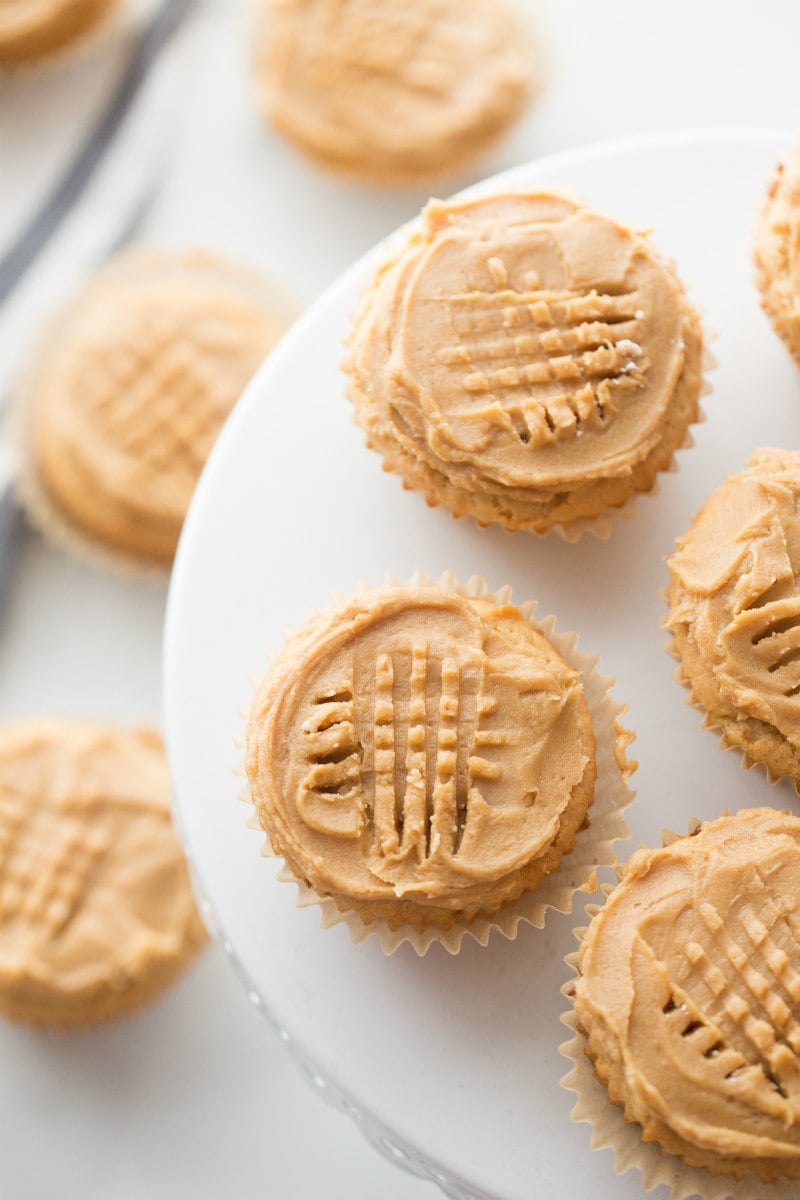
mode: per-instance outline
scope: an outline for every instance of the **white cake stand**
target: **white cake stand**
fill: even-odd
[[[639,499],[635,521],[619,521],[609,542],[587,537],[575,545],[456,522],[386,476],[354,425],[338,367],[349,313],[383,250],[379,247],[335,284],[297,323],[258,374],[223,432],[197,490],[175,566],[166,627],[165,681],[168,737],[179,818],[210,921],[219,932],[255,1003],[275,1023],[323,1094],[350,1113],[381,1150],[455,1197],[528,1200],[545,1195],[581,1200],[621,1200],[642,1195],[637,1173],[615,1178],[611,1153],[592,1154],[589,1128],[570,1123],[571,1096],[560,1088],[564,963],[583,910],[570,917],[551,914],[543,931],[524,926],[513,944],[497,936],[485,949],[468,940],[455,959],[436,947],[422,960],[407,946],[387,960],[374,938],[354,947],[343,927],[321,931],[317,908],[297,910],[295,887],[276,881],[277,864],[258,855],[263,837],[245,826],[249,810],[237,803],[236,748],[250,687],[287,625],[302,622],[305,606],[326,603],[333,589],[352,590],[364,577],[378,583],[388,570],[407,578],[418,565],[434,576],[451,567],[462,577],[482,573],[493,589],[510,582],[517,599],[538,598],[540,615],[556,612],[561,630],[578,629],[583,649],[600,652],[600,670],[618,677],[617,696],[628,703],[641,767],[634,780],[640,795],[628,813],[634,840],[619,850],[623,859],[638,842],[657,843],[663,828],[684,829],[689,818],[754,804],[794,805],[797,797],[786,785],[770,788],[762,771],[743,772],[737,755],[720,751],[672,677],[673,663],[663,652],[663,559],[710,489],[741,467],[757,445],[800,446],[800,375],[759,309],[750,258],[753,226],[769,174],[791,133],[761,132],[667,136],[593,147],[532,163],[481,185],[479,190],[545,185],[576,187],[596,207],[656,232],[657,244],[673,257],[714,332],[719,365],[694,448],[679,453],[679,472],[662,477],[659,494]]]

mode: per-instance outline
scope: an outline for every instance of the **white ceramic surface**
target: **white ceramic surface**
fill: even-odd
[[[617,696],[630,704],[639,797],[628,813],[634,841],[655,843],[664,827],[683,828],[689,818],[759,803],[797,805],[789,786],[770,787],[760,769],[745,775],[735,754],[721,752],[672,677],[673,663],[663,652],[663,559],[710,489],[744,464],[756,445],[800,445],[800,376],[759,309],[751,267],[752,228],[766,179],[789,133],[670,135],[565,153],[503,175],[502,184],[573,185],[597,206],[654,231],[658,245],[673,257],[718,339],[707,422],[695,429],[696,447],[679,453],[679,472],[661,477],[659,494],[639,500],[636,521],[618,523],[608,543],[585,537],[578,545],[478,528],[427,506],[384,472],[352,421],[338,367],[348,311],[382,251],[376,251],[346,274],[297,323],[251,385],[216,446],[185,527],[169,599],[165,654],[166,716],[178,811],[203,889],[245,975],[274,1018],[335,1093],[372,1117],[413,1160],[472,1193],[512,1200],[547,1194],[594,1200],[640,1196],[638,1176],[614,1177],[609,1153],[591,1156],[588,1129],[570,1124],[571,1097],[559,1089],[563,963],[577,917],[551,916],[544,931],[524,927],[515,943],[466,944],[456,959],[436,948],[421,960],[406,946],[387,961],[373,939],[353,947],[344,928],[320,931],[315,910],[296,910],[293,887],[275,881],[276,864],[259,857],[261,835],[245,827],[246,809],[236,801],[234,736],[243,729],[239,709],[286,625],[301,622],[306,605],[325,604],[332,589],[351,590],[362,577],[378,582],[388,569],[406,577],[415,568],[484,574],[493,588],[510,582],[518,599],[538,597],[541,613],[557,612],[560,628],[580,631],[582,648],[600,652],[600,670],[618,677]]]

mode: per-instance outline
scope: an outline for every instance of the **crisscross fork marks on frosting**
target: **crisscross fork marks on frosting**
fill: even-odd
[[[202,364],[198,364],[199,350],[168,323],[154,322],[148,332],[148,352],[144,356],[132,340],[124,352],[115,347],[113,352],[95,357],[91,386],[87,391],[88,400],[99,427],[111,443],[157,469],[182,461],[193,476],[199,474],[221,423],[220,407],[211,402],[208,388],[202,380]]]
[[[303,786],[319,796],[346,801],[360,795],[361,749],[356,733],[352,685],[349,681],[342,684],[339,690],[321,695],[315,699],[313,716],[304,723],[303,729],[307,739],[306,752],[310,767]]]
[[[483,717],[494,711],[497,703],[485,693],[483,665],[430,653],[427,644],[412,644],[408,652],[379,655],[375,663],[375,701],[372,736],[364,731],[374,748],[374,794],[371,806],[376,849],[384,856],[416,854],[419,863],[432,855],[446,860],[457,856],[468,818],[470,790],[476,780],[500,778],[501,764],[487,760],[478,752],[481,747],[505,745],[505,733],[480,729]]]
[[[754,657],[764,671],[773,676],[782,693],[788,697],[800,694],[800,596],[795,594],[779,599],[774,599],[757,609],[762,622],[751,636]]]
[[[457,856],[468,818],[470,790],[476,781],[499,779],[503,766],[482,756],[481,748],[502,748],[508,740],[504,731],[481,729],[482,719],[496,710],[496,701],[484,692],[484,672],[479,662],[432,654],[426,644],[411,644],[408,649],[373,655],[354,655],[353,681],[336,693],[317,698],[313,716],[304,723],[309,769],[302,786],[323,800],[359,813],[359,822],[342,820],[341,832],[353,835],[362,829],[378,854],[389,859],[415,855],[420,863],[432,856],[446,860]],[[303,812],[305,822],[315,827],[314,820]]]
[[[106,833],[99,827],[87,830],[85,822],[78,815],[31,812],[29,806],[5,796],[0,804],[0,925],[22,915],[29,926],[39,925],[43,940],[52,940],[69,923],[86,893],[91,875],[110,846]]]
[[[745,1067],[759,1067],[773,1090],[786,1100],[800,1101],[800,1027],[796,1015],[800,1001],[800,976],[790,963],[781,941],[794,945],[798,936],[774,901],[759,872],[759,909],[748,903],[735,915],[740,929],[738,939],[716,909],[710,903],[701,903],[698,912],[709,938],[706,944],[690,939],[683,948],[686,968],[677,975],[675,992],[682,991],[682,1006],[691,1019],[681,1033],[687,1037],[704,1028],[708,1035],[697,1043],[707,1058],[717,1057],[724,1050],[730,1052],[725,1060],[729,1079]],[[722,1036],[706,1046],[710,1027],[720,1030]],[[675,1007],[675,994],[663,1009],[668,1016]],[[737,1066],[730,1054],[734,1051],[740,1058]]]
[[[503,289],[496,292],[467,292],[450,297],[451,320],[459,341],[439,352],[441,364],[461,371],[461,389],[471,397],[486,395],[501,401],[521,442],[537,446],[576,434],[583,428],[598,428],[610,419],[624,392],[638,390],[643,381],[640,343],[637,339],[641,317],[634,293],[606,294]],[[472,403],[457,414],[461,419],[484,420],[488,412]]]

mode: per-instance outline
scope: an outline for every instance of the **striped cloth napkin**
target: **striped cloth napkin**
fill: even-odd
[[[135,235],[169,163],[169,152],[189,106],[194,64],[203,22],[195,19],[204,0],[123,0],[119,16],[86,42],[47,64],[0,74],[0,618],[13,571],[13,551],[20,522],[11,498],[12,454],[2,422],[9,393],[48,318],[71,296],[89,271]]]

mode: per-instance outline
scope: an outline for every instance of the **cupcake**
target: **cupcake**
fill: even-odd
[[[22,484],[23,499],[41,526],[66,540],[108,550],[136,562],[170,563],[194,487],[218,432],[246,384],[282,332],[260,279],[228,262],[207,254],[133,249],[121,255],[97,275],[53,327],[20,391],[18,403],[26,468]]]
[[[755,451],[745,471],[726,480],[706,501],[670,559],[669,613],[666,624],[673,637],[672,649],[679,661],[680,678],[690,689],[693,702],[705,713],[705,724],[721,730],[727,745],[744,751],[747,763],[764,763],[772,780],[789,775],[800,787],[800,518],[797,507],[800,496],[800,452],[764,449]]]
[[[12,0],[0,4],[0,67],[21,65],[36,61],[62,49],[90,32],[116,9],[120,0]]]
[[[800,819],[766,807],[719,818],[661,850],[640,850],[628,861],[620,880],[582,935],[574,987],[574,1018],[579,1036],[568,1049],[577,1066],[568,1085],[579,1092],[585,1117],[602,1133],[594,1145],[626,1146],[627,1165],[642,1169],[647,1188],[668,1182],[676,1194],[763,1196],[754,1179],[742,1189],[721,1192],[698,1170],[684,1180],[677,1165],[641,1143],[655,1141],[663,1154],[677,1155],[684,1165],[739,1180],[754,1176],[764,1183],[800,1178],[800,1122],[797,1115],[799,1026],[796,1016],[800,968]],[[589,1072],[580,1065],[584,1050],[612,1102],[624,1110],[613,1129]],[[641,1127],[628,1136],[626,1121]],[[631,1150],[637,1131],[642,1139]]]
[[[128,731],[84,721],[29,720],[0,728],[0,1012],[8,1016],[52,1026],[88,1025],[120,1016],[149,1000],[176,977],[206,939],[193,901],[185,861],[170,819],[168,772],[159,735],[147,729]]]
[[[597,518],[651,487],[658,472],[668,467],[699,413],[703,344],[700,323],[671,265],[660,258],[649,239],[561,194],[500,194],[456,203],[431,202],[424,210],[420,227],[377,273],[354,316],[345,365],[356,418],[385,464],[432,505],[444,504],[455,515],[542,534],[556,525],[574,538],[588,525],[600,532]]]
[[[580,671],[566,661],[540,627],[504,599],[426,583],[382,586],[359,594],[317,614],[287,641],[259,686],[251,710],[246,739],[249,794],[273,852],[283,857],[292,878],[346,917],[356,941],[368,931],[388,936],[402,929],[421,953],[432,940],[459,943],[464,929],[539,890],[569,852],[587,820],[597,776],[597,741]],[[618,811],[627,801],[626,787],[618,782],[610,805]],[[581,886],[591,872],[584,846],[579,869]],[[604,794],[601,827],[608,819],[609,796]],[[383,949],[393,949],[399,939],[387,937]]]
[[[317,161],[339,172],[383,183],[413,183],[455,171],[483,154],[520,114],[530,94],[530,67],[525,39],[505,0],[412,0],[401,5],[389,0],[260,0],[254,67],[260,104],[267,120]]]
[[[800,148],[780,165],[770,184],[756,235],[755,258],[763,308],[769,316],[775,330],[785,343],[793,356],[800,362]]]

